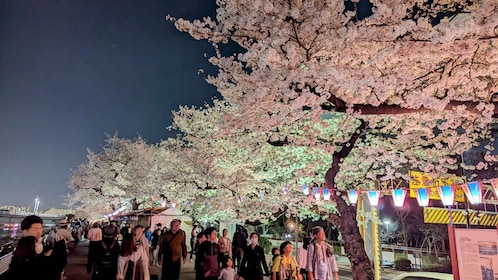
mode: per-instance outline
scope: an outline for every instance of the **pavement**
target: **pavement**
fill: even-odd
[[[68,255],[68,263],[65,269],[65,276],[70,280],[89,280],[91,275],[86,272],[86,266],[88,251],[88,241],[81,241],[76,248],[70,248],[70,251]],[[349,261],[347,257],[338,255],[337,258],[339,268],[341,276],[341,279],[351,279],[351,270]],[[182,265],[180,275],[180,280],[195,280],[194,266],[193,262],[188,261]],[[384,268],[382,272],[382,279],[391,279],[395,276],[402,273],[393,269]],[[150,266],[150,273],[158,275],[160,280],[161,272],[161,267],[154,266]],[[267,260],[269,260],[271,256],[267,256]]]

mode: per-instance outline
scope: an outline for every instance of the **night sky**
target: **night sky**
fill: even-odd
[[[187,34],[177,31],[171,23],[165,20],[166,14],[191,19],[215,14],[215,0],[113,1],[90,0],[50,1],[2,0],[0,4],[0,205],[28,206],[33,209],[35,197],[40,197],[40,211],[52,207],[62,207],[63,195],[69,192],[68,183],[71,171],[86,160],[87,148],[99,153],[107,135],[116,133],[123,138],[133,138],[140,135],[151,144],[174,135],[165,129],[171,122],[171,111],[182,105],[202,105],[216,95],[216,89],[205,82],[197,70],[201,68],[212,74],[215,70],[203,55],[206,51],[210,55],[214,52],[207,42],[196,41]]]

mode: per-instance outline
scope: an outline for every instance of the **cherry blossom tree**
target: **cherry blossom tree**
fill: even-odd
[[[219,119],[215,140],[236,135],[243,136],[238,143],[241,149],[259,147],[267,150],[267,144],[276,148],[289,147],[283,154],[294,163],[302,162],[309,150],[323,155],[301,170],[320,178],[326,187],[336,190],[328,218],[334,222],[344,237],[346,253],[350,256],[354,279],[373,279],[373,273],[358,230],[355,210],[343,195],[346,188],[369,189],[376,187],[375,181],[409,180],[408,170],[415,169],[430,173],[433,178],[446,175],[459,167],[456,157],[483,139],[493,141],[490,126],[497,114],[498,51],[496,46],[498,31],[498,3],[492,0],[420,1],[371,0],[371,15],[360,18],[358,9],[346,9],[344,1],[324,1],[288,0],[264,1],[260,0],[242,1],[219,0],[216,19],[206,18],[192,22],[167,16],[178,28],[197,39],[209,40],[213,45],[216,54],[208,60],[220,69],[217,75],[207,77],[207,81],[216,87],[230,107]],[[224,57],[220,45],[230,41],[237,43],[244,51]],[[298,172],[290,172],[284,181],[296,176]],[[345,1],[355,4],[359,1]]]
[[[66,200],[69,205],[82,211],[89,217],[101,218],[104,214],[110,214],[127,203],[132,209],[148,200],[150,189],[155,183],[155,176],[157,167],[156,160],[157,146],[147,144],[145,140],[140,137],[133,140],[119,138],[116,134],[107,138],[102,152],[97,154],[88,149],[87,162],[81,164],[77,169],[72,172],[69,185],[74,192],[68,195]]]

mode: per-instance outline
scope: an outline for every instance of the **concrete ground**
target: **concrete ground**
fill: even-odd
[[[88,251],[88,241],[83,241],[79,243],[77,248],[71,250],[68,256],[68,264],[65,269],[65,274],[68,278],[68,280],[89,280],[91,275],[86,272],[86,266]],[[180,280],[195,280],[194,263],[188,261],[181,267]],[[338,264],[341,273],[341,279],[352,279],[350,275],[351,269],[350,270],[349,260],[343,256],[337,256]],[[391,279],[402,272],[386,268],[382,273],[382,279]],[[160,280],[161,272],[161,267],[150,266],[150,273],[158,275]],[[267,256],[267,260],[269,260],[271,256]]]

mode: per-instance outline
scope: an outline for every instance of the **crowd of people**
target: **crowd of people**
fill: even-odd
[[[298,250],[298,258],[292,257],[293,247],[290,241],[281,242],[280,248],[272,248],[272,258],[268,266],[264,250],[259,244],[259,235],[254,232],[249,235],[242,227],[238,226],[231,240],[228,236],[228,230],[224,228],[219,238],[217,228],[209,227],[204,230],[194,225],[190,235],[190,261],[194,262],[195,280],[262,280],[266,276],[273,280],[339,280],[338,269],[332,247],[326,243],[324,230],[320,227],[313,228],[310,237],[303,238],[303,245]],[[179,280],[181,266],[187,262],[188,253],[186,233],[180,228],[182,222],[178,219],[173,219],[168,229],[159,223],[153,228],[127,223],[120,229],[115,221],[105,224],[95,223],[83,234],[89,241],[88,257],[86,267],[90,280],[142,280],[157,279],[157,275],[150,275],[149,266],[161,266],[161,280]],[[69,231],[67,220],[62,220],[57,227],[52,229],[43,237],[43,221],[40,217],[33,215],[25,218],[20,225],[24,235],[17,243],[9,269],[3,279],[33,279],[43,275],[43,279],[52,280],[65,279],[64,268],[67,264],[68,244],[73,241],[75,247],[82,236]]]

